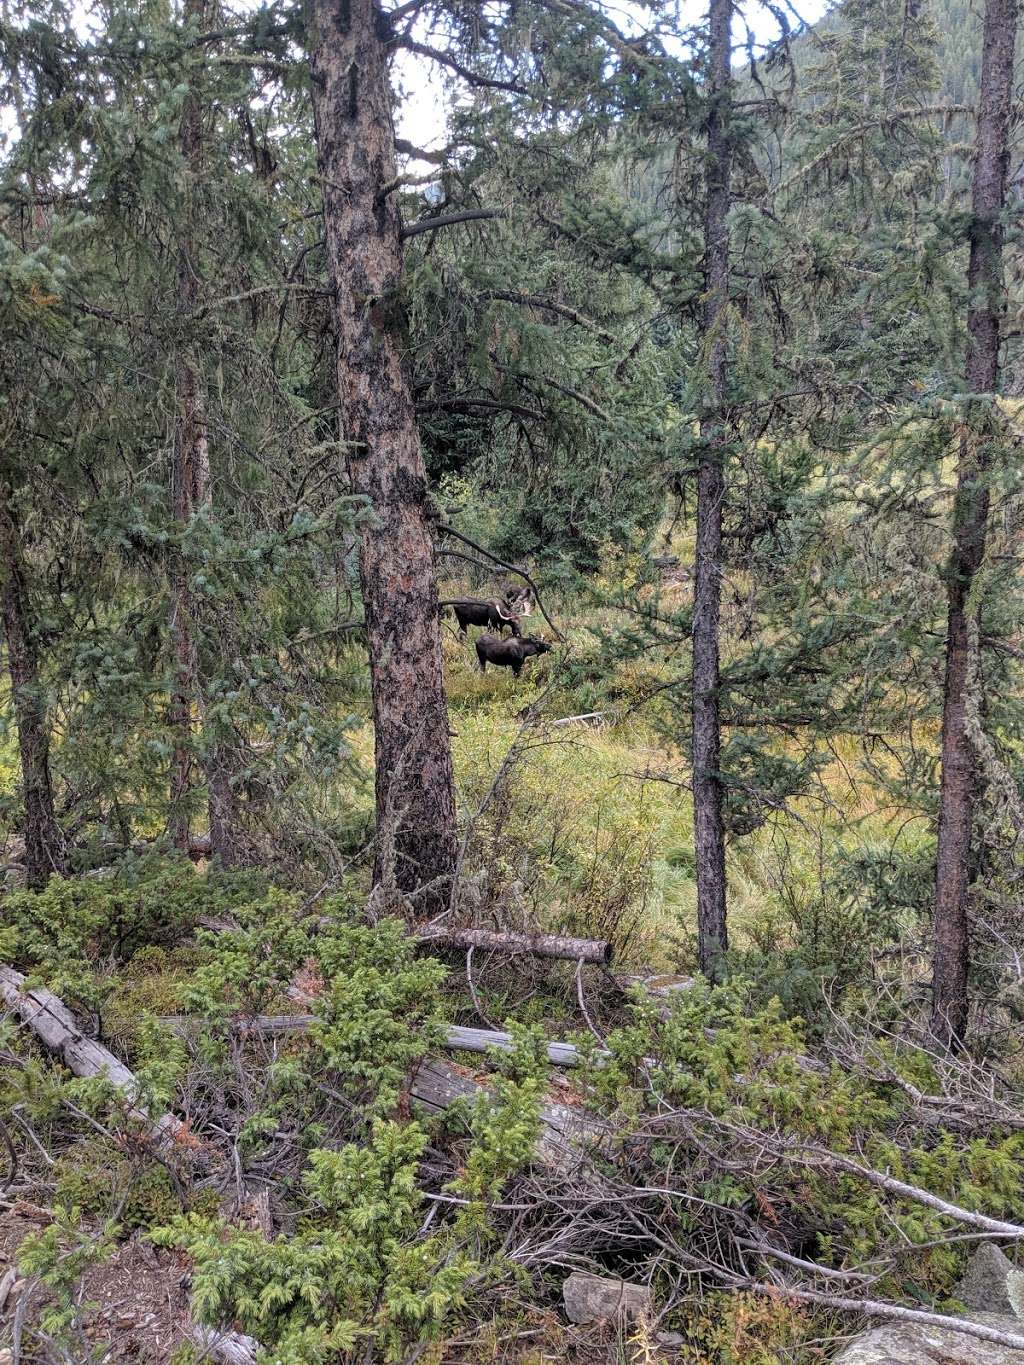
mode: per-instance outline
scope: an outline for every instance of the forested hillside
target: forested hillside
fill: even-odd
[[[1024,1358],[1024,740],[1022,147],[1017,0],[845,0],[811,26],[774,4],[616,7],[596,1],[159,0],[4,0],[0,28],[0,1361],[468,1365],[1008,1362]],[[445,89],[430,128],[403,121],[396,59],[407,89]]]

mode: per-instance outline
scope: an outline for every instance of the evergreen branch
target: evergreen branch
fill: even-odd
[[[486,398],[450,398],[419,403],[416,406],[416,413],[422,413],[438,410],[449,410],[456,411],[471,408],[479,409],[483,411],[506,412],[522,418],[539,421],[543,420],[543,413],[519,405]]]
[[[543,383],[577,402],[606,423],[610,423],[612,419],[608,413],[593,400],[578,390],[544,375],[538,375],[518,370],[504,364],[491,352],[491,359],[499,370],[515,378],[535,383]]]
[[[576,18],[584,18],[596,24],[608,45],[626,61],[644,66],[650,71],[661,74],[665,68],[665,60],[660,61],[641,50],[639,45],[647,35],[634,39],[629,38],[606,16],[594,7],[579,0],[543,0],[552,11]]]
[[[262,69],[278,74],[290,74],[304,68],[304,62],[288,62],[273,58],[256,55],[246,55],[214,55],[208,58],[210,63],[222,66],[235,67],[240,67],[248,69]]]
[[[406,37],[396,40],[396,45],[406,50],[434,61],[451,70],[473,87],[495,89],[511,93],[527,96],[531,93],[526,87],[516,82],[493,77],[487,77],[466,67],[448,54]]]
[[[856,125],[819,153],[804,166],[798,168],[778,186],[776,194],[784,194],[796,183],[811,175],[839,151],[868,132],[891,129],[895,124],[922,118],[961,115],[973,115],[975,111],[971,105],[931,105],[912,109],[901,110],[878,119],[868,120]]]
[[[466,222],[508,217],[508,210],[500,208],[481,208],[483,209],[466,210],[416,222],[403,227],[400,232],[400,239],[404,240],[428,232],[435,231],[448,226]]]
[[[612,345],[616,339],[611,333],[601,328],[599,324],[578,310],[562,303],[532,295],[526,295],[504,290],[487,290],[480,293],[477,297],[483,301],[493,300],[514,303],[524,307],[529,307],[552,312],[592,332],[607,344]]]
[[[218,299],[207,301],[196,313],[196,317],[203,317],[209,310],[243,302],[269,293],[286,292],[298,292],[323,297],[332,297],[330,290],[300,283],[284,282],[278,284],[263,286]]]

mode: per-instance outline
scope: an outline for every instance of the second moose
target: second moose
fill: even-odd
[[[506,627],[510,629],[513,637],[519,637],[521,633],[519,625],[521,615],[529,614],[531,594],[529,588],[514,588],[507,591],[502,599],[485,600],[468,598],[443,600],[439,602],[439,609],[452,608],[459,625],[459,633],[465,637],[471,624],[503,635]]]

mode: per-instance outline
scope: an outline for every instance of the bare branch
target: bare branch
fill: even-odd
[[[614,344],[616,339],[611,333],[601,328],[599,324],[575,308],[559,302],[537,296],[520,294],[513,291],[499,290],[486,290],[477,295],[483,301],[493,300],[508,302],[522,306],[551,312],[568,320],[592,332],[608,345]]]
[[[451,70],[473,87],[494,89],[527,96],[530,92],[526,87],[514,81],[485,76],[466,67],[450,55],[407,37],[396,39],[396,45],[416,54],[430,59]]]
[[[448,226],[473,221],[506,218],[508,214],[507,210],[502,208],[480,208],[482,209],[465,210],[420,221],[404,226],[400,233],[401,240],[405,240],[423,233],[435,231]]]

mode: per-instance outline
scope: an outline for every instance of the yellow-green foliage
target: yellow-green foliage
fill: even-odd
[[[146,1159],[130,1160],[108,1138],[84,1138],[70,1146],[57,1158],[52,1171],[57,1202],[65,1207],[79,1209],[82,1214],[104,1220],[115,1219],[124,1229],[145,1228],[168,1221],[181,1212],[181,1204],[167,1169]],[[209,1189],[196,1192],[193,1206],[212,1215],[216,1213],[219,1201],[216,1191]]]
[[[688,1365],[777,1365],[781,1360],[800,1359],[798,1352],[802,1343],[822,1335],[820,1321],[782,1295],[766,1296],[733,1291],[713,1293],[702,1299],[675,1325],[685,1337],[677,1358]]]
[[[941,1245],[945,1217],[920,1201],[886,1189],[857,1173],[858,1166],[869,1168],[991,1217],[1008,1217],[1024,1197],[1024,1137],[1010,1125],[967,1136],[922,1122],[915,1109],[913,1086],[927,1093],[937,1089],[927,1052],[879,1045],[879,1066],[910,1084],[880,1083],[856,1068],[808,1064],[806,1035],[800,1020],[783,1018],[777,1000],[759,1008],[748,984],[736,979],[728,988],[698,985],[674,998],[664,1013],[638,992],[629,1024],[608,1033],[609,1056],[587,1071],[584,1081],[593,1107],[605,1117],[614,1114],[623,1128],[645,1121],[651,1110],[682,1112],[703,1140],[688,1146],[689,1162],[678,1162],[679,1146],[667,1137],[662,1148],[649,1148],[649,1160],[665,1163],[663,1180],[683,1180],[686,1196],[725,1208],[746,1207],[753,1200],[769,1223],[794,1225],[815,1235],[821,1264],[845,1268],[892,1257],[892,1282],[879,1281],[879,1298],[902,1293],[900,1260],[932,1298],[950,1295],[957,1262],[955,1247]],[[678,1213],[682,1225],[700,1226],[700,1216],[689,1211]],[[594,1044],[581,1038],[585,1052]]]
[[[681,658],[661,650],[609,663],[598,636],[628,622],[620,610],[569,599],[549,603],[567,640],[555,652],[529,662],[518,681],[504,670],[477,671],[474,647],[445,634],[444,649],[457,781],[463,813],[471,817],[487,793],[531,706],[547,719],[598,709],[607,713],[599,726],[578,724],[545,732],[541,724],[525,738],[522,757],[475,827],[469,866],[479,871],[482,906],[517,923],[524,907],[544,925],[612,939],[621,952],[659,968],[694,965],[696,893],[688,760],[670,738],[678,715],[681,734],[686,696],[664,686],[680,679]],[[913,867],[929,857],[931,834],[925,821],[907,821],[885,788],[896,767],[884,748],[868,754],[853,736],[833,740],[831,760],[819,768],[808,795],[790,800],[787,811],[766,812],[765,823],[728,844],[732,944],[740,951],[802,952],[825,977],[852,973],[847,951],[884,927],[886,939],[906,928],[914,908],[913,894],[875,897],[874,909],[862,894],[870,880],[851,871],[848,887],[830,885],[833,877],[854,856]],[[610,553],[594,596],[639,579],[640,562]],[[682,573],[662,590],[662,608],[685,609],[691,596],[690,580]],[[681,522],[668,547],[686,564],[692,557],[692,527]],[[799,742],[780,735],[768,747],[783,762],[801,758]],[[361,737],[361,753],[372,761],[372,739],[368,727]],[[475,591],[454,581],[444,586],[444,596]],[[526,629],[551,634],[537,613]],[[885,925],[864,922],[872,914],[891,917]],[[909,919],[897,923],[901,905]]]

